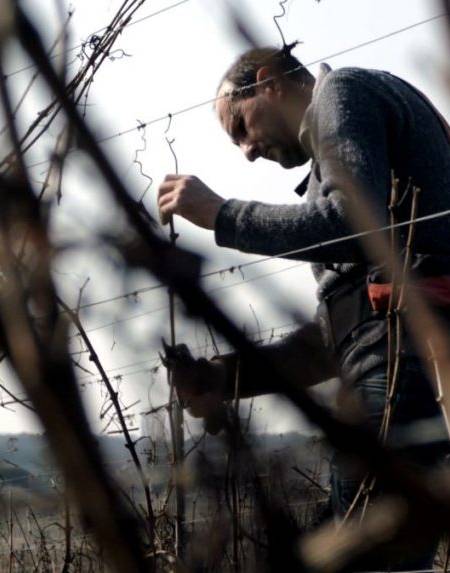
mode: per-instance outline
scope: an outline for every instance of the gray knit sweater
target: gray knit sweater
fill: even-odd
[[[339,186],[334,166],[339,165],[368,194],[381,222],[387,224],[392,172],[400,179],[402,190],[411,182],[422,189],[419,202],[419,216],[450,209],[450,146],[447,136],[435,111],[418,91],[402,80],[386,72],[353,68],[345,68],[323,74],[316,83],[311,104],[301,125],[300,142],[312,158],[312,173],[308,185],[306,202],[295,205],[274,205],[253,201],[228,200],[221,208],[216,221],[215,234],[217,244],[246,252],[271,255],[301,248],[352,233],[346,214],[346,194]],[[306,251],[289,258],[311,261],[319,287],[319,299],[343,281],[357,267],[366,268],[367,262],[357,240]],[[417,225],[415,248],[418,253],[450,255],[450,216]],[[399,220],[407,220],[410,215],[410,203],[407,197],[398,214]]]

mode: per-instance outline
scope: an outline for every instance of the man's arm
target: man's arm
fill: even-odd
[[[269,376],[259,363],[233,353],[215,357],[209,361],[202,358],[195,360],[185,345],[180,345],[174,349],[167,348],[165,365],[171,367],[178,395],[193,416],[209,418],[219,411],[223,401],[234,399],[237,388],[240,398],[246,398],[280,392],[276,379]],[[338,369],[334,359],[325,349],[318,325],[314,323],[309,323],[277,343],[260,347],[276,368],[297,380],[298,384],[305,387],[320,383],[338,375]]]
[[[316,323],[308,323],[299,329],[276,343],[263,346],[261,350],[276,368],[295,378],[301,386],[308,387],[338,376],[338,371],[336,363],[332,356],[325,350],[319,328]],[[224,383],[223,394],[225,400],[233,399],[235,393],[237,379],[240,398],[246,398],[279,392],[277,380],[267,375],[257,362],[249,361],[239,357],[237,353],[232,353],[215,357],[211,361],[222,366],[224,374]]]
[[[400,144],[406,110],[370,71],[358,69],[344,69],[330,73],[323,81],[315,98],[310,145],[314,154],[314,172],[320,184],[318,196],[298,205],[273,205],[254,201],[226,200],[216,194],[196,177],[180,175],[168,175],[161,186],[158,200],[162,223],[166,223],[173,214],[181,215],[197,225],[215,230],[217,245],[263,255],[272,255],[295,250],[306,249],[311,245],[346,236],[354,232],[349,222],[349,203],[355,190],[369,202],[372,213],[380,225],[386,224],[388,199],[391,189],[391,172],[390,151]],[[309,250],[288,256],[290,258],[321,263],[366,262],[358,240],[353,240]],[[343,174],[350,184],[343,185]]]
[[[270,205],[253,201],[249,202],[232,199],[224,203],[217,215],[215,227],[216,240],[219,245],[259,254],[270,255],[305,248],[313,244],[345,236],[354,232],[348,220],[350,193],[342,183],[342,174],[349,178],[352,189],[357,188],[370,203],[372,211],[381,225],[386,223],[388,199],[391,188],[391,171],[388,142],[403,126],[403,118],[401,108],[390,100],[371,73],[364,70],[349,69],[331,72],[320,87],[315,104],[311,144],[315,157],[316,174],[320,182],[319,196],[300,205]],[[350,241],[300,253],[291,257],[316,262],[360,262],[365,259],[357,241]]]

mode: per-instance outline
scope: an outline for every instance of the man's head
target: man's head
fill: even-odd
[[[252,49],[240,56],[225,74],[218,88],[216,107],[220,122],[235,144],[239,146],[251,162],[260,157],[277,162],[287,169],[304,163],[309,159],[299,143],[298,134],[300,124],[311,98],[314,78],[290,52],[291,46],[283,49],[268,47]]]

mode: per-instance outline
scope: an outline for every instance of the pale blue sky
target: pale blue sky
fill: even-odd
[[[225,69],[245,46],[233,33],[218,0],[190,0],[177,7],[125,30],[116,45],[132,56],[105,63],[91,88],[89,114],[94,120],[99,138],[137,126],[137,120],[147,121],[211,98]],[[423,90],[448,117],[450,110],[449,99],[440,78],[445,47],[441,19],[336,57],[328,56],[441,13],[440,2],[428,0],[288,0],[286,17],[280,21],[287,41],[301,40],[294,53],[306,64],[322,59],[333,67],[356,66],[384,69],[403,77]],[[226,140],[210,104],[173,119],[171,131],[182,172],[196,174],[222,196],[282,203],[299,201],[292,190],[305,174],[305,167],[288,171],[261,159],[252,165]],[[84,317],[87,328],[93,329],[123,318],[127,322],[93,331],[92,336],[107,369],[116,369],[111,374],[124,373],[122,385],[126,404],[140,398],[135,413],[146,408],[149,373],[133,373],[152,364],[143,362],[154,358],[162,331],[167,335],[167,309],[130,320],[128,318],[166,306],[167,298],[165,291],[140,295],[139,300],[98,307]],[[230,287],[234,283],[242,283],[239,272],[205,281],[206,289],[227,288],[211,293],[225,310],[250,332],[290,323],[290,319],[277,304],[314,312],[314,284],[307,265],[293,267],[292,261],[273,261],[245,269],[245,280],[274,271],[288,270],[267,278]],[[61,207],[55,210],[53,229],[56,238],[78,237],[83,240],[100,230],[107,230],[121,218],[110,202],[96,172],[75,153],[70,156]],[[112,263],[92,252],[84,251],[79,255],[55,262],[55,277],[66,299],[74,301],[86,276],[91,279],[85,293],[87,302],[114,295],[154,282],[151,277],[138,275],[125,285]],[[162,121],[146,129],[147,150],[139,155],[146,172],[155,180],[144,201],[154,213],[157,187],[166,173],[173,171],[173,161],[163,136],[168,122]],[[206,271],[250,261],[251,257],[215,247],[213,235],[176,218],[181,243],[207,256]],[[70,44],[79,44],[90,33],[106,25],[120,2],[116,0],[74,0]],[[121,174],[138,198],[148,185],[133,162],[136,149],[142,146],[141,132],[135,132],[104,144]],[[246,7],[249,24],[262,43],[280,43],[280,37],[271,17],[279,11],[278,2],[270,0],[248,0],[238,4]],[[299,425],[279,400],[260,399],[255,421],[259,428],[280,432]],[[53,0],[40,0],[37,12],[35,0],[24,1],[52,39],[57,31]],[[17,409],[16,413],[2,411],[0,431],[36,430],[34,419]],[[179,339],[197,346],[205,343],[205,329],[179,320]],[[99,398],[97,387],[88,387],[85,393],[95,429]],[[135,17],[148,15],[177,2],[154,0],[146,2]],[[35,92],[26,107],[30,119],[45,102],[43,90]],[[58,130],[54,129],[38,153],[29,154],[29,164],[45,157]],[[164,400],[166,389],[164,378],[157,378],[153,388],[154,404]],[[25,72],[10,79],[19,94],[31,72]],[[17,48],[12,55],[10,71],[25,64]],[[35,180],[43,180],[43,166],[32,169]],[[13,388],[13,381],[1,365],[0,376]],[[313,64],[310,71],[316,73],[319,65]]]

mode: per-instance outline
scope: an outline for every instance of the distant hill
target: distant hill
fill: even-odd
[[[34,434],[0,434],[0,485],[13,485],[18,488],[37,489],[48,486],[57,471],[44,435]],[[323,454],[325,446],[321,439],[293,432],[281,435],[267,434],[255,434],[248,437],[248,441],[259,461],[263,463],[270,458],[276,457],[283,461],[283,465],[289,466],[295,464],[313,468],[317,461]],[[123,438],[119,436],[96,436],[108,466],[122,473],[126,467],[131,468],[129,451],[125,448]],[[150,447],[150,440],[141,440],[139,444],[139,452],[144,460],[153,459],[157,467],[166,467],[170,462],[170,449],[166,444],[160,443],[153,447],[153,458],[149,455]],[[223,441],[218,437],[209,437],[203,442],[201,448],[211,459],[223,459],[225,451]],[[189,438],[185,444],[185,450],[189,451],[194,444],[193,439]]]

